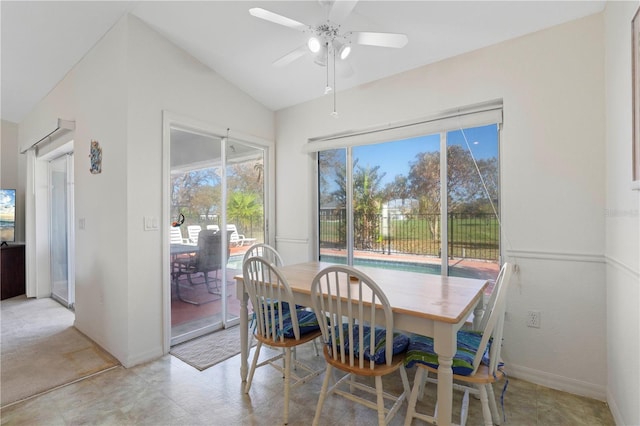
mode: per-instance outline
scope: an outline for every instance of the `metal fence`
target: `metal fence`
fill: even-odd
[[[354,249],[388,254],[395,253],[436,256],[441,257],[441,223],[439,214],[392,214],[387,216],[377,215],[354,215]],[[494,215],[481,213],[471,214],[449,213],[448,218],[448,257],[453,258],[461,258],[497,261],[499,254],[499,224]],[[346,248],[346,213],[343,209],[329,211],[325,210],[320,212],[320,248]]]

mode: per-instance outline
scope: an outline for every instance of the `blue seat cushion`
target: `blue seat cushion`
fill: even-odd
[[[282,330],[280,327],[280,315],[279,311],[275,311],[275,334],[279,336],[282,335],[286,338],[295,338],[291,316],[291,311],[289,305],[284,301],[282,308]],[[320,328],[317,318],[314,312],[307,310],[302,306],[296,306],[296,311],[298,320],[298,324],[301,336],[311,332],[319,330]],[[271,315],[269,314],[266,319],[267,323],[271,321]]]
[[[482,332],[461,330],[457,334],[457,350],[452,363],[453,374],[467,376],[473,373],[473,362],[482,338]],[[433,338],[416,335],[412,335],[410,341],[405,359],[405,364],[408,369],[417,363],[424,364],[436,369],[438,368],[438,357],[434,349]],[[491,338],[482,358],[482,363],[488,365],[489,361],[489,351],[491,343]]]
[[[353,325],[353,337],[355,342],[354,352],[358,358],[362,356],[368,361],[373,360],[375,364],[386,364],[386,329],[378,327],[374,328],[375,337],[374,338],[374,346],[373,351],[370,344],[370,338],[372,330],[370,326],[363,326],[363,348],[359,348],[359,325]],[[393,331],[393,355],[397,355],[403,353],[407,348],[409,344],[409,338],[407,335]],[[344,335],[344,350],[348,352],[350,343],[349,341],[348,324],[342,324]],[[340,347],[339,334],[339,330],[336,330],[336,344]]]

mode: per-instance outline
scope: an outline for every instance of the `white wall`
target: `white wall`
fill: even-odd
[[[636,2],[608,2],[604,13],[606,53],[605,59],[606,111],[606,216],[607,302],[608,402],[618,424],[635,425],[640,424],[640,304],[640,191],[631,189],[632,96],[631,69],[631,39],[630,22],[640,3]]]
[[[20,125],[20,141],[40,140],[48,123],[59,117],[76,121],[75,141],[76,259],[76,327],[106,349],[127,367],[158,357],[164,353],[163,307],[169,297],[163,293],[162,251],[164,230],[143,232],[143,216],[163,218],[162,191],[162,110],[168,110],[184,116],[273,140],[274,128],[273,114],[160,36],[136,18],[125,17],[101,40]],[[93,175],[89,171],[89,147],[91,140],[97,140],[103,148],[102,174]],[[87,226],[81,231],[77,223],[83,218]]]
[[[128,87],[128,135],[126,168],[128,193],[126,217],[127,228],[129,297],[130,354],[135,357],[130,362],[134,364],[151,357],[150,348],[157,350],[161,322],[163,294],[159,291],[164,272],[158,267],[162,262],[163,232],[144,232],[143,227],[143,216],[162,217],[162,111],[165,110],[191,118],[199,122],[214,124],[221,128],[229,128],[232,134],[244,133],[268,140],[274,140],[274,116],[272,112],[224,80],[217,74],[169,42],[132,15],[129,19],[127,53]],[[160,230],[168,230],[168,224]]]
[[[510,293],[503,353],[511,374],[553,387],[605,400],[606,370],[595,366],[605,366],[605,271],[604,252],[605,146],[603,17],[599,14],[338,93],[338,120],[330,117],[331,99],[325,98],[280,111],[276,114],[277,144],[277,247],[290,262],[305,261],[313,250],[313,182],[315,170],[311,157],[300,152],[308,138],[422,117],[455,107],[501,98],[504,103],[504,126],[501,138],[503,247],[509,259],[516,262],[521,270]],[[541,310],[541,329],[526,328],[526,310]]]
[[[1,133],[0,138],[0,186],[3,188],[16,189],[16,209],[15,242],[24,242],[25,238],[24,205],[25,205],[25,181],[24,177],[25,161],[24,156],[19,154],[18,139],[19,128],[17,123],[2,120],[0,126]]]

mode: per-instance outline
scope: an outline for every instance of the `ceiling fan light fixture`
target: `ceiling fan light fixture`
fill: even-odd
[[[338,53],[338,57],[342,60],[346,60],[349,55],[350,55],[352,48],[350,43],[343,44],[338,42],[337,41],[335,47]]]
[[[317,65],[322,66],[326,66],[327,64],[328,50],[326,46],[322,45],[321,46],[315,56],[314,61]]]
[[[321,50],[321,45],[320,40],[316,37],[310,37],[307,43],[307,45],[309,49],[312,53],[317,53]]]

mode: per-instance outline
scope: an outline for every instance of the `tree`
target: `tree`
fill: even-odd
[[[263,177],[263,161],[250,160],[230,165],[227,169],[227,186],[229,192],[242,192],[254,194],[259,201],[263,203],[264,184]]]
[[[234,192],[229,198],[227,206],[227,217],[233,220],[237,220],[243,229],[254,220],[257,218],[262,218],[263,208],[262,203],[257,198],[255,194],[246,192]]]
[[[353,198],[354,220],[354,238],[356,246],[360,248],[371,248],[372,242],[377,239],[379,232],[377,218],[380,212],[384,194],[381,187],[382,180],[386,174],[384,172],[380,173],[380,166],[368,166],[364,167],[359,165],[359,160],[355,159],[353,163]],[[335,172],[335,184],[337,188],[331,193],[332,199],[336,201],[338,206],[346,206],[346,170],[344,164],[338,163]]]
[[[416,154],[416,160],[410,164],[408,183],[412,198],[418,200],[418,213],[426,216],[428,225],[434,238],[439,238],[440,182],[440,155],[438,151]]]
[[[472,211],[478,213],[478,206],[483,206],[483,200],[487,200],[487,195],[479,175],[478,168],[482,174],[492,199],[497,200],[498,187],[497,182],[497,158],[479,160],[477,170],[470,152],[460,145],[449,145],[447,149],[447,197],[448,208],[450,212]],[[415,162],[411,163],[408,181],[412,197],[418,199],[419,213],[427,214],[429,225],[433,235],[439,235],[440,197],[440,154],[438,151],[417,154]]]
[[[221,191],[220,185],[214,187],[209,185],[196,188],[193,192],[193,195],[191,199],[191,206],[199,215],[207,217],[207,215],[214,212],[219,214],[219,208],[221,195]]]
[[[336,191],[336,186],[344,190],[346,184],[344,171],[346,158],[344,149],[337,149],[333,150],[322,151],[318,153],[319,180],[320,200],[320,205],[334,204],[336,201],[335,197]],[[343,204],[336,204],[342,208],[345,207],[344,201],[346,201],[342,192],[339,198]],[[330,184],[332,180],[335,185]]]
[[[396,175],[393,181],[386,185],[383,191],[385,201],[396,200],[402,200],[404,205],[404,201],[412,197],[412,194],[409,185],[408,177],[403,175]]]
[[[215,174],[214,169],[205,169],[176,174],[171,177],[172,184],[171,189],[172,210],[172,215],[176,215],[180,213],[192,218],[199,215],[204,201],[200,198],[199,206],[194,208],[193,201],[202,187],[212,187],[219,186],[220,178]]]

